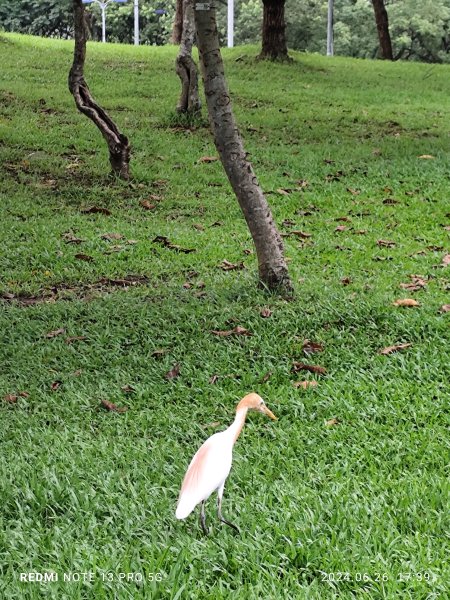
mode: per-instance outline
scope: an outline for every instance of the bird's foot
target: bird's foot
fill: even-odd
[[[240,531],[238,527],[232,523],[228,521],[222,517],[219,517],[219,520],[223,523],[229,526],[235,530],[239,535],[240,533]]]

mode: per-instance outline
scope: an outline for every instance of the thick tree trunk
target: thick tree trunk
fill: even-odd
[[[176,71],[181,80],[182,89],[179,101],[177,107],[177,111],[182,113],[197,114],[201,111],[201,104],[198,91],[198,69],[192,57],[192,49],[195,38],[195,25],[193,3],[194,0],[184,0],[183,27],[182,36],[179,53],[176,60]]]
[[[130,146],[127,137],[121,133],[116,125],[104,109],[99,106],[93,98],[84,77],[84,67],[86,52],[86,28],[84,8],[81,0],[73,0],[74,18],[74,31],[75,43],[73,63],[68,78],[69,89],[74,97],[77,109],[91,119],[101,132],[108,145],[110,162],[113,173],[124,179],[129,179]]]
[[[288,54],[285,33],[285,0],[263,0],[263,14],[262,37],[262,49],[258,58],[261,59],[277,61],[287,61],[291,60]]]
[[[261,284],[272,290],[276,289],[285,293],[292,293],[292,287],[283,253],[282,241],[274,223],[270,208],[256,178],[252,167],[247,158],[232,110],[230,98],[225,79],[223,64],[220,52],[215,10],[209,3],[195,3],[195,20],[197,32],[197,40],[210,122],[216,146],[226,173],[239,202],[254,242],[259,264],[259,276]]]
[[[172,44],[178,45],[181,43],[183,28],[183,0],[176,0],[176,8],[172,30],[171,41]]]
[[[384,0],[372,0],[380,45],[380,55],[382,59],[389,60],[393,60],[393,55],[392,46],[389,29],[388,17],[386,9],[384,4]]]

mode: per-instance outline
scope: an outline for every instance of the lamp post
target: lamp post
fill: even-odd
[[[106,41],[106,9],[109,4],[113,2],[118,3],[123,3],[129,0],[104,0],[106,1],[98,0],[82,0],[82,3],[85,4],[95,3],[99,5],[101,10],[102,24],[102,42],[105,43]]]
[[[134,45],[139,45],[139,0],[134,0]]]
[[[227,7],[227,45],[230,49],[234,46],[234,0],[228,0]]]
[[[334,0],[328,0],[327,28],[327,56],[333,56],[334,54],[334,14],[333,16],[334,10]]]

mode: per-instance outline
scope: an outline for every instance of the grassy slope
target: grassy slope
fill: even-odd
[[[313,236],[302,245],[296,236],[284,238],[297,298],[289,303],[256,290],[255,256],[243,253],[252,243],[219,164],[197,164],[198,157],[216,154],[206,127],[185,132],[169,126],[179,87],[172,68],[176,49],[89,45],[87,77],[94,94],[125,130],[133,143],[133,186],[107,180],[106,148],[93,125],[76,112],[66,87],[72,44],[10,35],[1,37],[0,119],[1,203],[0,292],[35,294],[65,284],[56,301],[26,307],[2,301],[0,317],[1,347],[0,397],[25,389],[30,395],[14,405],[1,404],[0,597],[41,598],[40,587],[16,582],[20,571],[96,571],[93,584],[51,584],[45,598],[230,598],[303,598],[443,598],[448,585],[448,431],[449,319],[438,308],[448,301],[449,271],[438,266],[449,247],[449,184],[448,127],[449,67],[334,59],[298,54],[290,67],[253,63],[254,47],[223,51],[235,108],[252,160],[283,232],[291,230],[285,218]],[[234,467],[225,492],[224,513],[243,530],[240,538],[216,523],[211,499],[208,515],[214,534],[204,539],[193,516],[182,524],[173,518],[179,484],[192,453],[204,438],[231,421],[235,401],[250,389],[258,390],[280,419],[274,424],[252,414],[236,449]],[[323,343],[325,351],[306,360],[329,370],[316,388],[295,390],[291,382],[312,376],[291,373],[292,360],[305,360],[301,348],[305,337]],[[102,571],[161,572],[163,581],[140,588],[132,583],[101,581]],[[422,306],[405,310],[391,305],[393,300],[412,295],[398,287],[411,273],[431,278],[425,289],[414,294]],[[130,273],[147,275],[150,284],[122,290],[87,286],[103,277],[122,277]],[[251,329],[252,337],[218,339],[208,332],[238,325]],[[196,253],[177,253],[151,242],[159,234]],[[400,342],[412,342],[410,350],[388,356],[378,355],[379,348]],[[97,408],[102,397],[129,408],[123,415],[105,412]],[[145,211],[138,203],[153,193],[164,197],[153,212]],[[245,263],[247,269],[225,273],[216,266],[224,259]],[[83,215],[79,209],[95,205],[110,208],[112,215]],[[304,191],[277,193],[302,178],[310,183]],[[66,244],[61,236],[67,230],[85,241],[78,246]],[[169,382],[163,376],[178,361],[181,377]],[[323,581],[323,573],[349,572],[336,583]],[[124,241],[104,241],[102,233],[122,233]],[[44,334],[61,327],[68,333],[49,340]],[[432,584],[405,574],[432,573]],[[86,336],[86,340],[66,345],[65,336]],[[378,247],[379,238],[395,241],[394,248]],[[323,422],[335,416],[342,424],[327,428]],[[93,256],[94,262],[76,260],[77,252]],[[262,306],[273,309],[271,318],[260,318]],[[124,396],[121,385],[133,385],[136,393]],[[318,208],[307,215],[297,213],[312,205]],[[355,581],[364,572],[371,576],[368,582]],[[151,355],[156,348],[166,349],[160,358]],[[212,374],[230,375],[208,383]],[[342,170],[337,181],[326,177]],[[382,204],[388,196],[399,204]],[[350,214],[351,222],[335,221]]]

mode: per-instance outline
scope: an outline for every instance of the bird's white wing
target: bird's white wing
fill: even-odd
[[[210,496],[212,492],[219,488],[226,479],[231,469],[232,457],[232,443],[225,434],[227,432],[220,432],[210,437],[200,448],[194,456],[188,468],[182,484],[181,490],[176,512],[177,519],[184,519],[192,512],[196,505]]]

